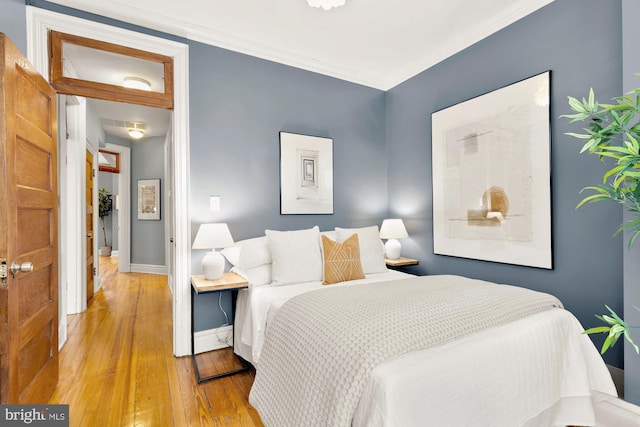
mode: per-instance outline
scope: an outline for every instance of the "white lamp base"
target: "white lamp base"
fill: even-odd
[[[202,269],[205,280],[216,280],[222,277],[224,271],[225,263],[224,257],[220,253],[216,251],[211,251],[204,256],[202,260]]]
[[[400,256],[401,250],[401,246],[400,242],[396,239],[389,239],[385,244],[385,256],[390,259],[398,259]]]

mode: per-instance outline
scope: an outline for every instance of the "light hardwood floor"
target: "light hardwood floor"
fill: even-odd
[[[70,404],[70,426],[262,426],[258,414],[247,401],[254,375],[252,371],[199,384],[196,383],[191,357],[176,358],[172,354],[172,298],[168,288],[166,276],[136,273],[117,273],[117,258],[100,257],[102,289],[94,295],[86,312],[69,316],[68,340],[60,353],[60,382],[50,402]],[[199,361],[203,369],[225,369],[233,359],[231,351],[218,351],[205,354]]]

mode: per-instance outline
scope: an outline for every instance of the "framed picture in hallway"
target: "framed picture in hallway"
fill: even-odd
[[[160,179],[149,179],[145,180],[138,180],[138,214],[137,218],[140,220],[160,220],[160,207],[161,209],[160,200]]]
[[[550,71],[548,71],[432,113],[432,164],[434,253],[473,259],[552,269],[550,145]]]
[[[318,137],[284,132],[280,132],[280,177],[281,199],[281,214],[333,214],[333,140],[329,138]]]

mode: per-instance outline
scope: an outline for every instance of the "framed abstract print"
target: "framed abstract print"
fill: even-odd
[[[550,71],[548,71],[433,113],[432,118],[433,227],[435,254],[446,255],[504,263],[552,269],[551,205],[550,176]]]

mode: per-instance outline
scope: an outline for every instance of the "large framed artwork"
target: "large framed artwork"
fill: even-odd
[[[160,179],[146,179],[144,180],[138,180],[138,205],[137,216],[138,220],[160,220]]]
[[[333,214],[333,139],[284,132],[280,132],[280,174],[281,196],[281,214]]]
[[[433,225],[434,253],[481,260],[552,269],[550,146],[550,70],[491,92],[432,113]]]

